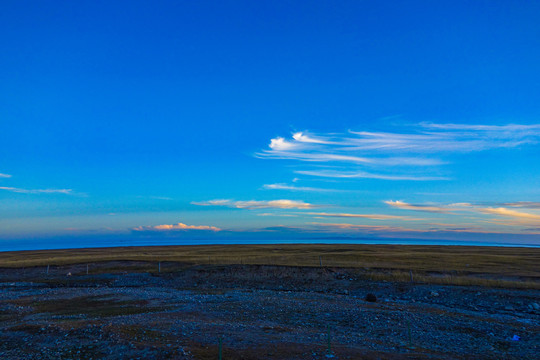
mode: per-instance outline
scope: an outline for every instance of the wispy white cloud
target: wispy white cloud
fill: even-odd
[[[263,189],[278,190],[303,191],[318,192],[334,192],[339,191],[341,190],[310,187],[305,187],[289,185],[281,183],[277,183],[279,184],[267,184],[263,185]]]
[[[150,196],[144,195],[146,196],[140,195],[138,195],[137,198],[146,199],[158,200],[169,201],[174,200],[173,198],[165,196]]]
[[[319,144],[338,145],[339,141],[332,140],[327,136],[322,136],[312,135],[305,133],[301,132],[297,132],[292,135],[293,139],[301,143],[310,143]]]
[[[536,209],[540,209],[540,202],[522,201],[518,201],[516,202],[512,202],[498,203],[497,205],[505,207],[507,206],[512,207],[525,208]]]
[[[528,125],[511,124],[507,125],[477,125],[455,124],[438,124],[425,122],[419,124],[421,130],[416,133],[395,133],[356,131],[350,132],[360,137],[352,141],[357,143],[357,149],[372,149],[388,151],[398,150],[412,152],[466,152],[481,151],[496,148],[507,148],[529,143],[537,143],[540,138],[540,124]]]
[[[278,200],[262,201],[253,200],[245,201],[237,201],[226,199],[221,199],[217,200],[213,200],[201,202],[191,202],[195,205],[206,206],[224,206],[233,208],[248,209],[269,209],[273,208],[278,209],[310,209],[318,207],[313,204],[307,203],[303,201],[283,199]]]
[[[485,223],[503,226],[512,227],[521,227],[536,226],[540,225],[540,222],[537,220],[526,219],[520,218],[492,218],[482,221]]]
[[[407,210],[420,211],[427,212],[444,213],[448,213],[456,210],[449,207],[450,206],[429,205],[425,205],[411,204],[401,201],[395,201],[389,200],[391,201],[385,201],[386,204],[396,208]]]
[[[327,217],[350,218],[362,218],[378,220],[394,220],[415,221],[424,220],[419,218],[414,218],[406,216],[391,215],[379,214],[361,214],[339,213],[312,212],[307,213],[307,215],[311,215],[319,217]]]
[[[424,168],[440,166],[446,164],[438,157],[451,153],[465,153],[500,148],[511,148],[527,144],[534,144],[540,142],[540,124],[528,125],[511,124],[505,125],[482,125],[438,124],[423,122],[412,128],[412,132],[387,132],[353,131],[342,133],[315,134],[307,131],[294,133],[289,140],[279,136],[270,140],[270,147],[255,154],[259,158],[292,160],[307,164],[316,162],[334,165],[333,170],[306,170],[297,172],[306,175],[339,178],[366,178],[388,180],[419,180],[428,181],[449,179],[445,176],[434,176],[431,169],[427,175]]]
[[[16,193],[29,194],[53,194],[57,193],[58,194],[75,195],[72,189],[28,189],[15,187],[5,186],[0,186],[0,190],[2,190]],[[0,178],[10,178],[13,176],[9,174],[0,173]],[[81,195],[86,195],[84,194],[78,194]]]
[[[194,205],[205,206],[233,206],[231,205],[235,202],[234,201],[226,199],[215,199],[217,200],[212,200],[200,202],[192,202],[190,203]]]
[[[284,151],[293,149],[298,147],[298,145],[293,142],[288,141],[281,137],[278,137],[271,140],[269,147],[273,150],[276,151]]]
[[[496,208],[480,208],[476,210],[480,212],[486,214],[492,214],[521,219],[533,220],[540,221],[540,214],[528,213],[509,209],[502,207]]]
[[[468,227],[452,226],[448,226],[450,227],[432,228],[428,229],[429,232],[443,232],[464,233],[468,233],[497,234],[501,234],[516,233],[516,231],[500,230],[488,229],[477,226]]]
[[[295,214],[291,214],[273,213],[260,213],[256,215],[259,216],[263,216],[280,217],[296,217],[299,216]]]
[[[101,233],[105,233],[109,234],[114,233],[122,233],[123,231],[124,230],[115,229],[111,227],[88,228],[71,227],[68,227],[63,229],[65,231],[71,232],[86,233],[95,233],[93,234]]]
[[[426,228],[412,228],[397,226],[373,225],[362,225],[346,223],[311,223],[310,225],[316,228],[331,232],[359,232],[378,233],[382,234],[387,233],[461,233],[506,234],[514,234],[518,233],[525,234],[539,234],[539,229],[535,228],[523,229],[519,231],[503,229],[503,230],[488,229],[478,226],[456,226],[458,225],[441,226]]]
[[[519,211],[503,207],[486,207],[483,205],[468,203],[436,204],[411,204],[401,201],[385,201],[385,203],[393,207],[406,210],[441,213],[450,213],[455,215],[460,212],[469,212],[484,215],[492,215],[496,217],[486,219],[485,217],[475,218],[470,219],[475,219],[481,223],[487,223],[496,225],[520,227],[540,224],[540,214],[532,212]],[[518,206],[526,205],[534,208],[535,203],[529,202],[506,203],[509,204],[518,204]]]
[[[442,180],[449,180],[449,178],[445,177],[426,176],[404,175],[393,175],[375,174],[362,171],[350,172],[351,171],[328,170],[312,170],[308,171],[304,170],[299,170],[294,173],[305,175],[318,177],[335,178],[349,179],[360,178],[365,178],[385,180],[400,180],[419,181]]]
[[[179,223],[175,224],[168,224],[152,226],[140,226],[132,229],[138,231],[167,231],[188,230],[199,230],[216,231],[221,231],[221,229],[217,227],[213,226],[199,225],[187,225],[183,223]]]
[[[426,232],[429,230],[415,229],[407,228],[396,226],[372,225],[363,225],[344,223],[310,223],[314,226],[332,231],[340,230],[359,231],[365,231],[388,232]]]
[[[503,134],[504,137],[515,136],[523,136],[528,134],[532,134],[537,136],[540,132],[540,124],[524,125],[517,124],[497,125],[484,125],[462,124],[454,124],[450,123],[444,124],[439,124],[427,122],[423,122],[419,124],[426,128],[449,130],[461,130],[496,133]]]
[[[515,229],[490,229],[479,226],[466,224],[459,225],[445,224],[436,224],[439,225],[426,228],[417,228],[387,225],[368,225],[364,224],[312,222],[295,226],[277,225],[255,230],[253,231],[266,232],[311,233],[322,233],[338,235],[339,234],[346,234],[350,235],[357,234],[371,234],[379,236],[395,236],[398,232],[400,235],[429,234],[460,233],[483,234],[522,234],[535,235],[540,233],[540,228],[536,227],[526,228],[517,230]]]
[[[34,194],[50,194],[57,193],[70,195],[74,193],[73,192],[72,189],[26,189],[11,187],[0,187],[0,190],[3,190],[17,193]]]
[[[373,163],[374,161],[370,159],[356,156],[343,155],[335,154],[321,154],[297,152],[284,151],[273,151],[275,155],[269,156],[259,156],[262,157],[267,157],[275,159],[279,159],[298,160],[308,162],[342,162],[359,164],[364,163]],[[283,154],[278,154],[280,152]]]

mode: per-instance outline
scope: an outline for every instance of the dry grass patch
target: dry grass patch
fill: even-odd
[[[540,290],[540,281],[526,280],[510,280],[483,278],[466,275],[453,275],[449,274],[433,275],[421,274],[415,273],[412,280],[416,283],[464,286],[477,286],[497,288],[533,289]],[[411,281],[410,273],[401,271],[391,271],[387,272],[369,272],[363,275],[364,278],[375,281],[386,281],[406,283]]]
[[[74,267],[74,274],[84,275],[86,271],[86,264],[91,264],[89,274],[124,272],[149,272],[156,274],[161,261],[161,273],[172,273],[181,271],[193,266],[224,268],[229,265],[283,266],[285,274],[289,274],[291,267],[313,267],[375,270],[371,276],[375,280],[400,281],[409,281],[409,271],[415,272],[415,281],[436,284],[470,285],[532,289],[540,289],[540,248],[457,246],[376,245],[312,244],[278,245],[228,245],[127,247],[82,249],[3,252],[0,261],[0,267],[20,268],[25,267],[57,267]],[[379,274],[381,269],[392,270],[391,274]],[[444,274],[449,276],[431,276],[435,273]],[[250,273],[241,275],[249,278]]]

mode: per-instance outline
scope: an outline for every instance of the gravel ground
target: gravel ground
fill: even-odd
[[[51,269],[47,276],[42,268],[18,269],[0,269],[0,359],[217,359],[220,340],[224,359],[540,359],[540,291],[367,281],[352,269],[257,266],[195,266],[161,274],[116,272],[86,275],[85,265]],[[99,266],[120,269],[122,264],[99,264]],[[366,301],[367,294],[374,294],[377,301]]]

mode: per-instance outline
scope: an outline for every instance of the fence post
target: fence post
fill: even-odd
[[[49,275],[49,266],[51,265],[47,265],[47,275]]]
[[[414,282],[413,279],[413,274],[411,269],[410,272],[410,282],[413,283]]]
[[[322,266],[322,256],[319,256],[319,262],[321,268]]]
[[[158,272],[161,273],[161,262],[158,262]]]
[[[86,275],[90,274],[89,273],[89,266],[87,263],[86,268]]]
[[[332,352],[331,345],[331,340],[330,327],[331,326],[327,325],[327,353],[326,357],[329,358],[330,358],[334,357]]]
[[[412,341],[411,330],[411,326],[410,321],[407,321],[408,332],[409,348],[412,348]]]

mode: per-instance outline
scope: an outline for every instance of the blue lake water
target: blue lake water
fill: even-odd
[[[323,244],[388,244],[411,245],[440,245],[463,246],[489,246],[522,247],[540,248],[540,245],[532,244],[527,244],[498,242],[478,241],[437,240],[415,239],[391,239],[387,238],[367,239],[349,239],[339,238],[333,239],[329,238],[319,239],[294,239],[288,240],[278,239],[223,239],[219,240],[213,239],[195,239],[191,240],[185,239],[83,239],[85,240],[78,239],[63,238],[59,239],[0,240],[0,251],[34,250],[53,249],[84,248],[116,247],[131,246],[187,245],[235,244]]]

